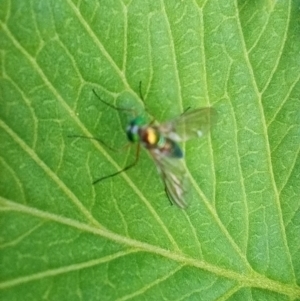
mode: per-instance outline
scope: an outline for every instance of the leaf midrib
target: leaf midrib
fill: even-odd
[[[212,273],[218,276],[224,277],[235,281],[246,287],[252,287],[270,290],[282,294],[295,298],[300,296],[300,288],[296,285],[290,285],[269,279],[252,270],[248,271],[247,276],[231,270],[218,267],[204,261],[198,260],[181,253],[164,249],[156,246],[119,235],[101,227],[97,229],[95,226],[89,225],[67,218],[16,203],[2,197],[0,197],[0,203],[3,208],[37,217],[44,220],[48,220],[72,227],[83,232],[91,233],[118,243],[132,248],[131,250],[118,252],[113,255],[83,263],[73,265],[69,267],[54,269],[28,276],[18,278],[0,283],[0,289],[11,287],[17,285],[44,277],[69,272],[70,270],[83,269],[104,262],[109,259],[114,259],[132,253],[140,251],[155,254],[179,263],[183,265],[195,267]]]

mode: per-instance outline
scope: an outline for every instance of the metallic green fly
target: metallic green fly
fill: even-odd
[[[139,116],[133,119],[127,127],[126,132],[128,140],[132,143],[137,143],[136,158],[134,162],[123,169],[117,172],[94,181],[95,184],[105,179],[112,177],[133,167],[137,162],[139,157],[140,145],[147,149],[152,157],[164,184],[166,193],[171,202],[183,209],[187,207],[186,194],[188,190],[188,178],[186,168],[183,159],[183,153],[179,145],[180,142],[184,142],[193,138],[201,137],[207,133],[216,119],[216,110],[210,107],[187,110],[181,115],[167,122],[160,124],[155,121],[147,123],[145,119]],[[125,110],[114,106],[102,100],[93,89],[96,96],[105,104],[117,110]]]

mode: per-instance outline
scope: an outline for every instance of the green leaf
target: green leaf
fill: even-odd
[[[1,300],[283,300],[300,300],[300,184],[300,123],[299,112],[300,78],[299,1],[178,1],[114,1],[110,0],[86,1],[13,1],[2,0],[0,14],[0,60],[1,64],[0,93],[0,206],[1,210],[0,287]],[[124,128],[134,113],[139,114],[145,110],[159,122],[180,115],[185,109],[212,106],[218,111],[218,122],[206,137],[189,141],[183,145],[191,186],[188,210],[182,210],[170,204],[154,164],[146,151],[142,151],[137,167],[93,186],[92,181],[122,169],[135,159],[135,148],[123,147],[127,142]],[[96,137],[120,151],[113,151],[95,140],[69,137],[73,135]],[[106,102],[128,110],[117,111],[99,101],[92,89]],[[139,82],[144,101],[140,99]]]

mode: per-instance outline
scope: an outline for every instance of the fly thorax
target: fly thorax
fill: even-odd
[[[156,148],[158,143],[159,143],[160,136],[156,129],[152,127],[146,126],[148,127],[144,127],[140,128],[140,134],[141,140],[146,148],[150,149],[151,148]]]

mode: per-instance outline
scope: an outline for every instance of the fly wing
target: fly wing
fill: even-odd
[[[187,171],[183,159],[176,158],[172,157],[169,157],[162,153],[158,149],[154,149],[149,151],[152,156],[157,167],[158,171],[161,176],[165,186],[166,193],[172,203],[183,209],[187,207],[187,203],[185,198],[188,190],[188,182]]]
[[[193,138],[201,137],[207,133],[212,125],[216,121],[217,115],[216,110],[210,107],[200,108],[192,110],[187,111],[178,117],[175,118],[168,122],[162,124],[158,126],[159,131],[165,136],[176,142],[181,142],[186,141]]]

